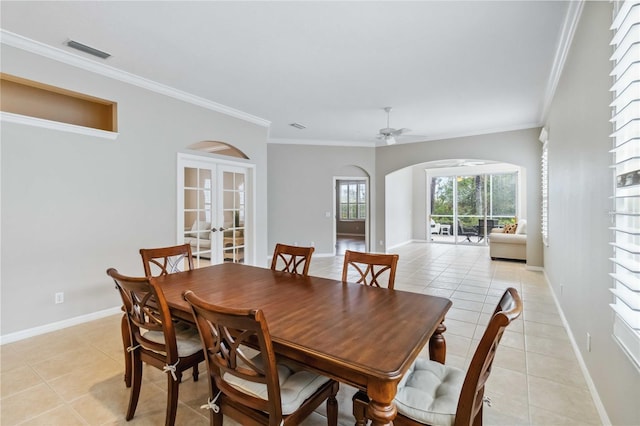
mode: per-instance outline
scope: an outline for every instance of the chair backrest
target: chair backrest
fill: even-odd
[[[478,233],[480,236],[484,236],[491,233],[491,230],[495,227],[496,223],[496,219],[486,219],[486,234],[485,233],[485,220],[483,219],[479,219],[478,222]]]
[[[476,416],[481,416],[485,384],[490,374],[496,350],[506,328],[512,321],[520,316],[523,306],[520,296],[514,288],[507,288],[497,305],[493,315],[476,349],[467,372],[462,388],[457,406],[455,422],[455,426],[479,424],[475,422]]]
[[[390,289],[394,288],[396,269],[399,255],[392,254],[367,253],[345,250],[342,278],[343,283],[348,281],[349,270],[353,270],[357,271],[358,275],[357,283],[373,286],[384,287],[382,283],[384,277],[387,277],[387,283],[386,287]]]
[[[191,291],[186,291],[183,295],[190,305],[202,340],[208,371],[216,386],[223,396],[222,403],[227,399],[233,403],[269,414],[270,419],[282,419],[282,410],[280,388],[275,354],[265,318],[260,309],[234,309],[213,305],[200,298]],[[267,399],[259,398],[241,390],[229,383],[230,376],[250,382],[267,385]],[[246,353],[249,345],[260,353],[260,357],[256,358]],[[254,359],[262,359],[257,364]]]
[[[173,364],[178,358],[178,353],[174,327],[168,305],[161,289],[155,282],[154,277],[130,277],[119,274],[116,269],[110,268],[106,272],[114,281],[122,299],[129,326],[132,347],[139,345],[146,349],[159,353],[166,353],[168,364]],[[158,339],[152,340],[146,339],[142,333],[157,332],[164,334],[164,343],[158,343]]]
[[[156,276],[165,275],[186,270],[194,270],[192,253],[190,244],[184,244],[182,245],[148,249],[140,249],[140,253],[143,261],[144,271],[146,276]]]
[[[282,271],[307,276],[311,260],[311,257],[314,251],[314,247],[303,247],[293,246],[277,243],[275,248],[271,265],[271,269],[275,271]]]

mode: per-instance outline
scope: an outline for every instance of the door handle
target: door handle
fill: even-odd
[[[221,227],[217,230],[222,231],[227,230],[225,228]]]
[[[216,228],[212,228],[211,231],[211,232],[215,232],[218,230]]]

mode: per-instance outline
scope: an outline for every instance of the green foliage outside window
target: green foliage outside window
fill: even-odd
[[[366,219],[366,182],[346,182],[340,184],[340,220],[362,220]]]
[[[453,220],[454,208],[454,183],[457,187],[457,215],[463,226],[474,226],[478,224],[478,219],[485,216],[485,205],[486,207],[486,217],[498,219],[500,224],[513,223],[516,214],[517,192],[517,173],[509,173],[505,174],[432,177],[431,182],[431,217],[439,223],[451,224]],[[485,185],[487,198],[485,204]]]

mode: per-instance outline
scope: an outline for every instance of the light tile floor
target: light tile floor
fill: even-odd
[[[524,314],[505,332],[486,391],[493,405],[484,409],[484,424],[489,425],[597,425],[600,420],[550,292],[542,273],[527,270],[522,262],[491,261],[486,247],[460,246],[437,244],[413,243],[395,250],[400,256],[395,289],[449,297],[454,303],[446,318],[447,363],[465,368],[500,295],[507,286],[516,287],[524,300]],[[123,382],[123,365],[119,314],[114,316],[2,346],[0,362],[0,422],[3,426],[18,425],[163,425],[166,405],[166,376],[155,368],[145,368],[141,397],[134,419],[128,423],[124,419],[129,393]],[[207,400],[206,377],[195,383],[187,373],[181,386],[177,425],[208,425],[208,413],[198,407]],[[340,279],[343,257],[314,257],[310,274]],[[354,389],[341,385],[339,403],[341,425],[353,425],[350,398]],[[304,422],[305,426],[325,425],[324,408]]]

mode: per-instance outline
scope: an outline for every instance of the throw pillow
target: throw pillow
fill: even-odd
[[[517,224],[507,224],[504,226],[503,233],[508,234],[516,234]]]
[[[525,219],[521,219],[518,223],[517,225],[516,234],[522,234],[522,235],[526,234],[526,228],[527,222]]]

